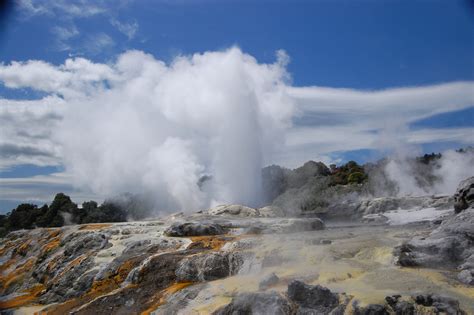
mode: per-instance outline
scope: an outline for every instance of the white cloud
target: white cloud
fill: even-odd
[[[130,40],[134,38],[139,28],[138,22],[134,21],[129,23],[125,22],[120,22],[119,20],[115,19],[111,19],[110,22],[116,29],[122,33]]]
[[[56,45],[58,50],[63,51],[71,50],[71,46],[69,42],[71,39],[76,37],[80,34],[77,28],[74,24],[69,27],[63,27],[59,26],[53,27],[51,31],[56,37]]]
[[[69,58],[61,65],[54,65],[40,61],[15,62],[0,66],[0,80],[9,88],[31,88],[51,94],[44,99],[33,101],[0,100],[0,117],[15,117],[3,129],[0,144],[7,144],[11,154],[1,159],[5,167],[30,161],[38,165],[63,163],[75,186],[104,196],[128,191],[152,191],[166,209],[190,209],[202,207],[218,201],[253,203],[258,196],[259,174],[261,166],[274,162],[288,166],[296,166],[310,159],[321,159],[329,163],[331,152],[364,149],[383,149],[401,144],[412,145],[446,141],[473,144],[473,128],[431,129],[410,130],[407,125],[416,120],[474,105],[473,82],[456,82],[420,87],[411,87],[371,91],[317,87],[292,87],[285,67],[289,57],[280,52],[275,64],[263,64],[236,48],[227,50],[178,57],[170,65],[140,51],[128,51],[109,64],[94,63],[84,58]],[[204,173],[214,174],[214,182],[202,192],[194,183]]]
[[[289,93],[297,105],[296,124],[286,135],[286,145],[284,149],[293,152],[300,152],[300,159],[293,158],[290,165],[295,166],[315,156],[326,155],[332,152],[365,149],[394,150],[406,145],[450,141],[454,141],[468,145],[474,143],[473,134],[474,128],[431,129],[411,130],[407,127],[412,122],[438,114],[460,110],[474,105],[474,82],[452,82],[448,83],[418,87],[395,88],[376,91],[367,91],[350,89],[319,87],[289,87]],[[280,163],[284,162],[287,152],[281,152],[277,159]]]
[[[67,18],[88,17],[100,14],[103,14],[107,12],[107,1],[99,1],[83,0],[75,1],[57,0],[53,1],[43,0],[21,0],[16,1],[27,16],[44,15],[57,15],[63,18]]]
[[[100,53],[116,45],[114,41],[110,36],[105,33],[101,32],[101,33],[87,35],[82,45],[83,49],[89,52],[89,53],[96,54]]]
[[[87,95],[91,93],[95,93],[103,87],[103,83],[107,80],[113,80],[115,73],[108,65],[95,63],[83,58],[75,58],[71,59],[67,59],[63,65],[57,66],[47,63],[43,61],[33,60],[25,62],[13,62],[7,65],[0,64],[0,79],[6,87],[13,88],[31,88],[40,91],[59,95],[68,98],[72,98]]]
[[[18,5],[25,18],[31,18],[44,15],[54,18],[58,24],[50,30],[54,36],[55,46],[54,48],[60,51],[68,51],[72,50],[82,52],[87,52],[93,54],[98,54],[103,50],[114,46],[116,42],[107,34],[102,32],[94,34],[87,34],[83,36],[76,26],[77,20],[90,18],[100,16],[110,21],[113,26],[130,40],[135,36],[138,30],[138,24],[136,21],[130,22],[121,22],[116,17],[120,11],[127,7],[131,1],[127,0],[116,1],[104,0],[78,0],[74,1],[62,0],[51,1],[41,0],[17,0]]]
[[[59,145],[53,140],[52,133],[57,128],[62,116],[64,103],[59,97],[49,96],[40,100],[24,101],[0,99],[0,170],[7,169],[13,166],[23,164],[31,164],[43,166],[50,165],[59,165],[61,162]]]

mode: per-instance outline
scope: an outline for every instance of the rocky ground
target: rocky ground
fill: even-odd
[[[2,313],[30,314],[37,312],[48,314],[336,314],[474,314],[474,246],[473,180],[462,183],[454,198],[438,196],[372,199],[333,204],[332,209],[318,215],[324,222],[310,213],[296,217],[288,217],[288,212],[275,206],[256,209],[236,205],[222,206],[192,214],[178,214],[156,221],[78,225],[55,228],[14,231],[3,239],[0,248],[0,309]]]

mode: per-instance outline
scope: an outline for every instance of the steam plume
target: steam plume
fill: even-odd
[[[256,205],[261,195],[260,179],[261,169],[266,158],[270,156],[281,135],[289,125],[293,110],[292,102],[285,91],[287,56],[282,52],[277,53],[277,61],[273,64],[260,64],[252,57],[243,53],[236,47],[222,52],[212,52],[177,58],[169,65],[141,52],[133,51],[121,55],[115,64],[111,65],[113,75],[109,75],[106,85],[96,87],[93,96],[75,97],[65,114],[57,135],[62,148],[65,166],[72,175],[76,184],[104,195],[126,192],[145,191],[155,195],[161,210],[193,210],[222,201]],[[212,174],[212,179],[200,189],[197,184],[203,174]]]

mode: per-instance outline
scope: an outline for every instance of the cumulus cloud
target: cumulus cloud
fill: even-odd
[[[114,61],[107,64],[95,63],[83,58],[69,58],[61,65],[54,65],[41,61],[14,62],[0,65],[0,79],[8,88],[30,88],[47,93],[48,97],[33,101],[0,100],[0,115],[16,117],[5,127],[6,133],[0,139],[7,149],[1,161],[7,166],[30,161],[37,165],[63,163],[73,186],[107,197],[122,192],[146,192],[154,195],[164,210],[191,210],[222,202],[237,202],[252,205],[258,204],[260,193],[260,171],[262,166],[273,163],[294,167],[310,159],[331,162],[329,157],[332,152],[362,149],[391,149],[398,143],[416,146],[425,143],[447,141],[471,144],[473,128],[429,129],[412,130],[407,127],[411,122],[438,114],[462,109],[473,105],[473,82],[456,82],[420,87],[409,87],[376,91],[315,87],[293,87],[286,66],[290,58],[280,50],[274,63],[264,64],[237,48],[178,57],[168,64],[141,51],[129,51],[122,54]],[[199,177],[210,173],[213,179],[201,187],[197,185]],[[16,105],[27,113],[22,119],[16,111]],[[36,127],[30,129],[24,128],[30,123]]]

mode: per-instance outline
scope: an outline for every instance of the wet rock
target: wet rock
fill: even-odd
[[[226,230],[220,225],[216,223],[209,223],[189,222],[184,223],[178,223],[174,224],[165,230],[164,235],[168,236],[178,237],[193,236],[218,235],[225,234]]]
[[[210,281],[230,276],[236,274],[243,263],[243,258],[236,253],[229,253],[213,252],[211,253],[197,254],[183,259],[179,264],[176,270],[176,276],[178,281],[187,282]]]
[[[324,287],[318,285],[314,286],[308,285],[302,282],[297,280],[293,280],[288,286],[287,294],[290,299],[302,308],[314,310],[320,313],[325,314],[336,308],[339,304],[339,299],[337,294],[333,293],[328,289]]]
[[[279,315],[293,314],[293,307],[287,298],[275,292],[258,292],[256,293],[246,293],[240,294],[232,299],[231,303],[219,309],[212,314],[215,315],[232,315],[243,314],[264,315],[268,314]]]
[[[138,314],[149,308],[154,296],[162,290],[168,287],[177,280],[175,274],[176,268],[181,260],[193,252],[184,251],[176,251],[178,252],[166,253],[150,257],[136,272],[133,283],[138,286],[128,286],[111,294],[108,294],[95,299],[74,312],[76,315],[103,314]],[[127,303],[125,302],[133,299],[133,303]]]
[[[198,295],[207,285],[203,283],[201,284],[196,284],[189,287],[183,289],[173,294],[167,298],[167,303],[159,307],[159,308],[152,312],[153,315],[177,315],[181,313],[181,310],[185,308],[189,303],[195,299]]]
[[[96,272],[86,272],[93,267],[93,257],[89,256],[79,262],[80,263],[71,262],[65,266],[58,276],[58,281],[51,282],[47,287],[47,292],[41,296],[40,301],[45,304],[65,301],[65,300],[80,296],[89,290]]]
[[[469,178],[468,178],[461,182],[458,187],[454,196],[454,209],[456,213],[458,213],[468,208],[474,208],[474,176]]]
[[[263,278],[260,282],[259,284],[259,288],[260,290],[264,290],[271,286],[272,286],[278,283],[279,279],[279,278],[275,273],[271,273]]]
[[[112,245],[108,241],[108,237],[105,233],[100,233],[93,231],[95,232],[81,232],[73,233],[67,236],[62,242],[64,246],[64,255],[76,257],[87,252],[91,250],[96,250],[105,248]]]

